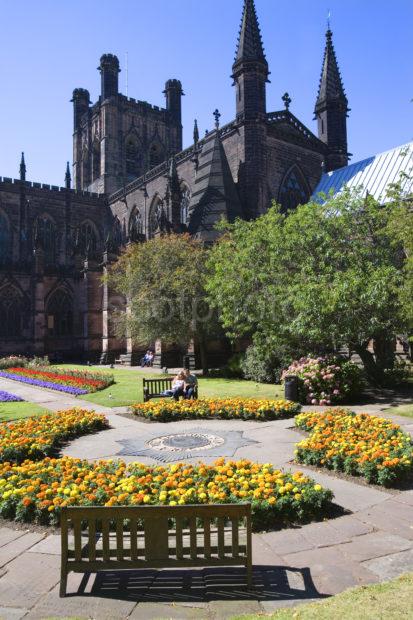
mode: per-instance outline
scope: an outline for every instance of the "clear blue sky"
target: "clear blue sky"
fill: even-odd
[[[184,147],[191,143],[193,119],[198,118],[201,134],[213,124],[212,112],[217,106],[222,114],[221,123],[229,122],[234,116],[234,94],[230,78],[243,0],[22,0],[18,1],[0,0],[1,37],[0,42],[1,107],[0,124],[0,176],[17,176],[20,152],[25,150],[28,169],[28,179],[62,185],[66,160],[72,160],[72,106],[69,102],[74,87],[88,88],[93,102],[98,98],[100,83],[97,68],[101,53],[111,52],[118,55],[123,69],[127,51],[129,60],[129,96],[164,106],[162,91],[166,78],[181,78],[186,95],[183,101]],[[331,10],[335,46],[351,110],[348,126],[350,150],[354,161],[413,139],[413,0],[255,0],[271,74],[267,91],[268,111],[282,109],[281,95],[287,90],[293,100],[291,111],[314,132],[313,111],[321,67],[327,11]],[[119,76],[121,91],[125,93],[125,70]]]

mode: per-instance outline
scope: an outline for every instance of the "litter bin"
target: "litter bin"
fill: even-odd
[[[295,402],[299,402],[298,391],[298,377],[294,375],[290,375],[285,377],[285,399]]]

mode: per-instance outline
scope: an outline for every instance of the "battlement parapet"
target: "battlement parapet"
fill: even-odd
[[[22,181],[19,179],[15,179],[7,177],[0,177],[0,189],[8,189],[3,186],[13,186],[10,188],[16,191],[23,186],[27,189],[33,189],[50,192],[51,193],[57,193],[61,195],[68,192],[77,198],[98,199],[99,201],[106,199],[106,194],[99,194],[95,192],[90,192],[81,190],[71,189],[43,183],[27,181]]]

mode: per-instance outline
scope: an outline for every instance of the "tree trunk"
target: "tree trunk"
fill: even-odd
[[[376,362],[377,366],[381,368],[382,370],[394,368],[395,360],[395,354],[396,340],[394,336],[390,337],[385,335],[381,335],[374,339],[373,344]]]
[[[208,371],[207,356],[206,348],[205,339],[203,335],[200,335],[198,341],[200,354],[202,370],[204,376],[208,375]]]
[[[384,375],[383,368],[377,364],[373,354],[367,349],[367,346],[357,345],[351,345],[351,348],[359,355],[361,359],[367,376],[370,381],[374,384],[378,386],[382,386],[384,379]]]

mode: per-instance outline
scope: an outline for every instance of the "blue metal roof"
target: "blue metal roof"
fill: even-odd
[[[313,194],[313,199],[317,199],[319,192],[328,194],[332,191],[334,195],[340,193],[345,187],[351,189],[360,189],[364,195],[368,193],[382,203],[386,203],[386,191],[389,185],[400,181],[403,192],[413,192],[413,182],[412,178],[413,170],[413,141],[406,144],[328,173],[323,174]],[[401,177],[401,173],[407,174],[410,178]]]

